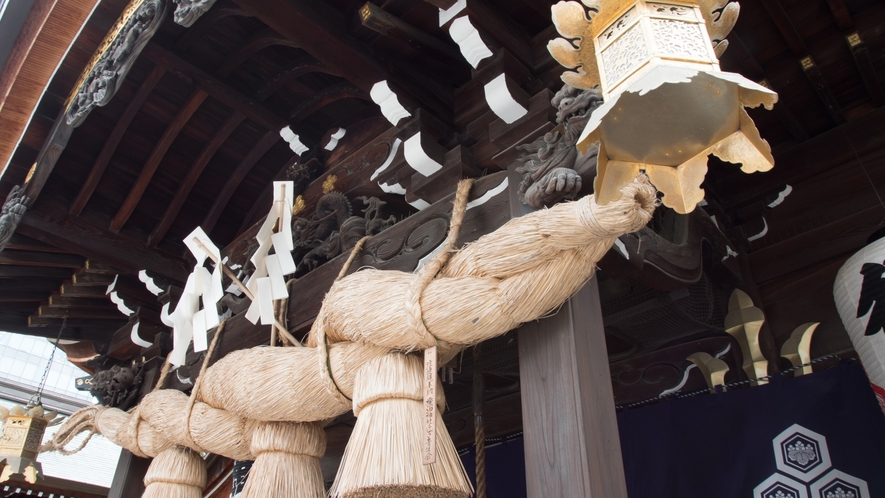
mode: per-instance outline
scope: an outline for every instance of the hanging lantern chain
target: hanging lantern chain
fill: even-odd
[[[42,406],[42,395],[46,382],[48,378],[48,374],[52,366],[55,353],[59,345],[61,337],[66,327],[67,317],[65,315],[53,348],[49,357],[36,392],[29,402],[29,406]]]

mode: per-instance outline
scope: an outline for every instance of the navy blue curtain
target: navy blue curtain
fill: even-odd
[[[629,498],[689,497],[842,498],[885,497],[885,418],[877,403],[861,366],[843,364],[836,368],[791,379],[776,378],[768,385],[666,402],[645,408],[623,411],[618,416]]]
[[[618,418],[629,498],[885,498],[885,418],[877,403],[861,366],[844,363],[836,368],[790,379],[776,377],[767,385],[664,402],[619,413]],[[488,498],[519,498],[526,497],[523,440],[516,439],[487,449]],[[472,450],[461,457],[472,479],[474,470],[474,455]]]
[[[526,498],[526,490],[524,450],[523,440],[519,438],[486,447],[487,498]],[[469,451],[460,456],[471,481],[475,488],[475,452],[472,446]]]

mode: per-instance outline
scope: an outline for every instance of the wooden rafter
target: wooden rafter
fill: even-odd
[[[267,108],[260,102],[245,95],[232,88],[217,78],[196,67],[175,54],[153,42],[149,42],[141,54],[155,63],[164,67],[170,72],[191,83],[224,104],[269,130],[277,131],[287,125],[286,120]]]
[[[344,82],[330,86],[318,92],[301,102],[292,112],[289,121],[293,127],[312,114],[332,103],[343,99],[354,98],[371,101],[369,96],[364,92],[349,82]]]
[[[155,246],[163,239],[176,218],[200,176],[211,159],[228,138],[245,119],[245,115],[235,112],[203,148],[196,160],[189,170],[187,175],[179,187],[172,201],[167,208],[158,224],[148,239],[148,246]]]
[[[88,177],[81,187],[80,191],[69,209],[69,213],[73,215],[79,215],[85,207],[91,197],[124,135],[128,129],[132,121],[154,88],[165,74],[166,70],[160,66],[156,66],[144,81],[120,118],[116,123],[113,130],[105,142],[100,153],[93,166]]]
[[[0,278],[16,278],[39,279],[64,280],[71,278],[71,273],[70,269],[64,268],[38,267],[31,267],[0,265]]]
[[[871,99],[877,107],[885,103],[885,94],[879,82],[871,56],[867,45],[856,31],[846,37],[848,43],[853,57],[863,80],[868,93]]]
[[[371,2],[366,2],[359,11],[359,17],[362,25],[381,35],[414,48],[418,52],[435,58],[439,58],[447,64],[456,67],[463,66],[464,60],[460,52],[455,46],[443,42],[437,38],[391,14]]]
[[[228,178],[224,186],[217,196],[213,204],[201,226],[207,233],[211,233],[226,206],[243,179],[247,176],[254,166],[270,149],[279,139],[278,133],[274,131],[268,131],[253,147],[240,162],[234,172]]]
[[[109,228],[113,232],[118,232],[125,224],[137,206],[164,156],[180,132],[209,94],[201,90],[197,90],[190,97],[183,107],[179,111],[160,139],[155,145],[139,176],[121,207],[112,221]]]
[[[186,50],[198,40],[202,38],[218,21],[228,17],[251,17],[249,13],[243,9],[236,7],[216,7],[211,9],[205,14],[179,38],[174,47],[180,51]]]
[[[803,71],[810,82],[821,101],[836,124],[844,123],[846,119],[828,84],[824,78],[819,68],[811,57],[807,56],[800,60]]]
[[[38,240],[67,249],[71,252],[87,257],[87,272],[90,264],[95,267],[93,260],[105,262],[123,271],[136,272],[144,269],[177,281],[182,280],[189,272],[189,265],[178,255],[174,255],[158,248],[150,248],[144,242],[122,234],[115,233],[81,218],[67,213],[66,207],[56,198],[43,198],[40,203],[26,213],[18,227],[18,232]]]
[[[216,74],[224,76],[229,74],[241,64],[253,56],[261,50],[268,47],[280,45],[298,48],[296,44],[284,37],[274,30],[270,28],[266,28],[254,34],[254,35],[244,42],[242,46],[226,59],[216,72]]]
[[[369,91],[376,82],[386,79],[386,73],[379,64],[360,48],[361,44],[354,41],[343,26],[335,22],[335,16],[330,16],[324,9],[329,9],[324,3],[307,0],[270,0],[257,2],[250,0],[234,0],[238,5],[278,32],[284,35],[326,65],[342,74],[364,91]]]
[[[836,21],[839,28],[844,30],[851,29],[853,25],[853,21],[850,12],[844,2],[844,0],[827,0],[830,9]]]
[[[80,256],[69,254],[54,254],[39,252],[12,250],[4,250],[0,255],[0,265],[8,265],[31,266],[57,268],[67,268],[76,269],[83,265],[84,259]]]
[[[801,36],[796,29],[783,7],[780,0],[763,0],[761,3],[795,55],[803,55],[807,53],[807,48]]]
[[[256,93],[256,98],[260,100],[264,100],[277,91],[284,87],[289,85],[302,76],[307,74],[319,72],[336,76],[341,76],[338,72],[329,68],[322,64],[317,62],[311,57],[309,57],[310,61],[299,61],[293,66],[283,71],[275,77],[268,81],[268,83]]]

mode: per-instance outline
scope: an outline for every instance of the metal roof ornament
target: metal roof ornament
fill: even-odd
[[[596,142],[600,143],[597,175],[594,186],[598,202],[604,204],[620,197],[620,190],[641,170],[646,172],[654,185],[664,194],[663,204],[681,213],[690,213],[705,196],[701,186],[707,171],[707,156],[712,153],[727,162],[740,163],[744,172],[769,171],[774,163],[768,143],[762,138],[744,107],[764,106],[770,110],[778,98],[776,93],[739,75],[720,71],[717,57],[728,45],[724,39],[733,26],[739,10],[737,3],[724,0],[670,0],[665,2],[640,0],[561,1],[552,7],[553,21],[562,37],[548,43],[550,54],[564,66],[575,71],[565,71],[561,78],[568,84],[582,89],[601,88],[605,103],[593,113],[576,145],[583,153]]]

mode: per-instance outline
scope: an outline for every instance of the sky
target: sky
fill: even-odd
[[[96,434],[82,451],[70,456],[64,456],[57,453],[41,454],[37,459],[42,464],[44,475],[106,487],[110,487],[121,449],[102,436]],[[54,346],[47,339],[4,332],[0,332],[0,379],[34,389],[38,386],[48,358]],[[59,349],[56,353],[47,380],[45,391],[63,395],[76,400],[84,406],[95,404],[94,398],[87,392],[76,391],[73,379],[89,375],[68,362],[63,351]],[[58,426],[48,428],[44,437],[44,443],[58,430]],[[87,434],[81,434],[69,447],[77,447]],[[13,403],[0,398],[0,405],[9,408]]]

